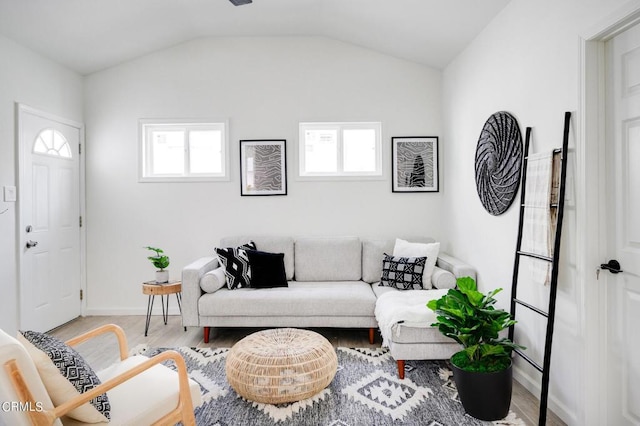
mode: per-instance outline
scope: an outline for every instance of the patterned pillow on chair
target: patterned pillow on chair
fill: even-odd
[[[53,403],[57,406],[78,395],[86,392],[101,384],[100,380],[92,369],[77,351],[55,337],[43,333],[31,331],[23,331],[17,336],[33,360],[42,381]],[[110,417],[111,407],[106,393],[104,393],[68,413],[69,417],[88,423],[106,422]]]
[[[386,253],[384,253],[381,281],[379,285],[393,287],[402,290],[406,290],[413,289],[418,290],[423,289],[422,282],[422,277],[427,258],[425,257],[399,257],[391,256]]]
[[[227,283],[227,287],[231,290],[237,288],[245,288],[250,287],[251,276],[251,272],[247,255],[246,250],[256,250],[256,244],[252,241],[237,248],[215,248],[220,263],[225,267],[225,274]]]

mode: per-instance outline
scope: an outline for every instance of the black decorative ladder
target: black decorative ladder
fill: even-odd
[[[542,375],[539,414],[539,426],[546,425],[550,371],[551,353],[553,337],[560,251],[564,208],[567,159],[571,112],[566,112],[564,122],[563,148],[554,150],[554,155],[560,154],[561,170],[557,203],[552,203],[550,209],[556,209],[556,223],[552,257],[548,257],[521,251],[525,205],[525,193],[531,128],[527,126],[525,144],[519,224],[513,274],[511,300],[511,317],[516,320],[516,306],[522,306],[546,318],[547,322],[543,362],[542,366],[518,349],[513,351],[539,371]],[[520,256],[529,257],[551,263],[551,274],[549,303],[547,312],[518,298],[517,292],[520,263]],[[515,325],[509,328],[509,339],[514,340]]]

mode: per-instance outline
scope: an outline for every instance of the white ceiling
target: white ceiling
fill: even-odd
[[[148,53],[197,38],[213,36],[324,36],[437,68],[444,68],[488,23],[510,0],[255,0],[252,4],[236,7],[227,0],[0,0],[0,33],[82,74],[89,74]]]

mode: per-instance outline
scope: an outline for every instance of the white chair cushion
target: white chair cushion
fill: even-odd
[[[107,392],[111,403],[111,424],[124,425],[139,425],[152,424],[177,406],[179,394],[178,374],[169,368],[162,365],[156,365],[149,369]],[[138,355],[130,357],[96,373],[103,383],[108,380],[142,363],[149,358]],[[194,408],[202,403],[199,384],[190,379],[189,384]]]
[[[15,338],[0,330],[0,367],[0,402],[15,401],[20,401],[13,388],[13,386],[3,366],[10,360],[16,360],[16,361],[33,396],[36,401],[42,403],[42,408],[49,410],[53,408],[53,404],[41,380],[37,370],[31,358],[22,344]],[[31,424],[25,412],[17,410],[6,410],[2,409],[0,412],[0,424],[4,424],[14,426],[27,426]],[[53,425],[62,426],[60,420],[56,420]]]

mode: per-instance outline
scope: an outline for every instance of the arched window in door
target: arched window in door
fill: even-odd
[[[35,153],[66,158],[72,158],[72,153],[71,148],[67,140],[62,133],[54,129],[49,128],[41,131],[36,138],[34,143],[33,152]]]

